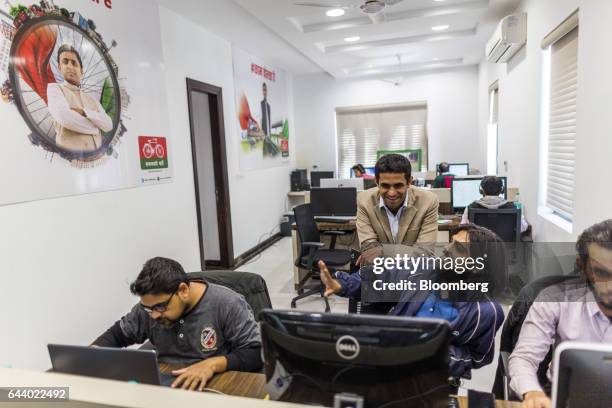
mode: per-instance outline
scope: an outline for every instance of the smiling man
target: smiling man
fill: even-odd
[[[99,102],[81,88],[83,76],[84,76],[82,60],[77,50],[72,46],[65,44],[60,47],[57,56],[58,68],[64,80],[63,84],[55,83],[50,83],[47,88],[48,106],[56,133],[56,143],[59,147],[72,151],[90,152],[98,150],[102,145],[102,137],[101,132],[110,132],[113,128],[113,122]]]
[[[172,372],[177,377],[171,386],[201,391],[214,374],[228,370],[239,371],[256,371],[262,368],[260,330],[244,297],[227,288],[196,279],[190,279],[178,262],[164,258],[154,258],[146,262],[137,279],[130,286],[131,293],[140,297],[140,301],[132,310],[97,339],[92,345],[102,347],[124,347],[149,341],[155,346],[159,362],[186,367]]]
[[[359,264],[368,264],[381,254],[382,244],[389,243],[402,244],[410,246],[416,243],[435,243],[437,238],[438,199],[433,193],[411,187],[411,163],[406,157],[396,154],[389,154],[380,158],[375,167],[375,175],[378,189],[368,190],[360,194],[358,198],[357,231],[362,253]]]

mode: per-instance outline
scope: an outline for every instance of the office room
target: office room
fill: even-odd
[[[263,407],[324,406],[333,407],[609,407],[612,349],[612,192],[607,176],[612,146],[609,130],[612,60],[606,49],[611,39],[612,3],[604,0],[7,0],[0,2],[0,167],[5,175],[0,186],[0,304],[6,319],[0,338],[0,406],[134,407],[190,406]]]

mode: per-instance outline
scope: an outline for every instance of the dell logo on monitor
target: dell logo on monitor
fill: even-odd
[[[346,335],[339,338],[336,343],[336,350],[339,356],[344,359],[349,360],[355,359],[359,355],[360,351],[360,347],[359,343],[355,337],[348,335]]]

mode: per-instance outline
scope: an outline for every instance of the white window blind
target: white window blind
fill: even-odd
[[[571,222],[573,217],[573,204],[576,130],[577,104],[578,33],[578,28],[576,27],[550,45],[550,83],[548,145],[547,159],[546,206],[559,215]]]
[[[358,163],[362,164],[366,167],[374,167],[377,160],[377,150],[391,150],[422,149],[422,168],[412,171],[423,171],[427,169],[428,145],[426,128],[427,114],[427,107],[425,103],[374,106],[343,108],[336,109],[338,170],[339,177],[344,178],[350,177],[350,168]]]
[[[498,163],[498,127],[499,105],[499,89],[496,83],[490,88],[489,99],[489,115],[487,131],[488,140],[487,143],[487,174],[498,174],[497,161]]]

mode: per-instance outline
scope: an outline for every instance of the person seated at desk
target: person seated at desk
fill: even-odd
[[[500,304],[491,300],[484,291],[473,291],[468,294],[463,291],[447,291],[419,290],[419,280],[429,280],[437,282],[456,282],[458,277],[464,281],[481,282],[489,282],[487,290],[493,290],[494,272],[500,269],[505,261],[503,244],[497,235],[484,227],[469,224],[459,226],[450,243],[444,250],[444,258],[470,257],[476,259],[486,254],[483,261],[484,267],[480,270],[473,268],[462,271],[457,270],[429,270],[422,268],[415,270],[403,270],[399,269],[387,270],[384,281],[389,282],[401,282],[409,279],[416,283],[416,289],[403,291],[398,302],[389,310],[388,315],[445,319],[449,322],[452,334],[450,349],[450,376],[457,378],[471,378],[471,370],[490,364],[493,360],[495,348],[495,334],[504,321],[504,312]],[[325,286],[324,296],[328,297],[334,294],[345,297],[358,298],[362,295],[361,284],[369,285],[367,268],[363,268],[357,273],[336,272],[335,279],[331,275],[325,264],[321,261],[319,265],[321,279]],[[416,248],[417,259],[423,253]],[[376,275],[376,280],[384,275]]]
[[[393,243],[410,246],[416,243],[433,243],[437,241],[438,198],[431,192],[410,187],[411,173],[411,164],[407,158],[398,154],[389,154],[380,158],[376,164],[375,171],[378,188],[367,190],[359,194],[357,202],[358,206],[356,226],[362,254],[357,263],[359,265],[370,263],[382,253],[382,244]]]
[[[612,218],[587,228],[579,237],[576,246],[577,251],[576,268],[581,272],[585,282],[572,288],[556,285],[547,288],[542,291],[531,306],[522,326],[517,343],[509,359],[510,386],[523,400],[522,408],[551,408],[551,402],[538,381],[537,369],[551,347],[565,341],[577,341],[603,343],[612,343]],[[552,379],[550,366],[547,378]]]
[[[227,288],[196,279],[190,279],[179,263],[173,260],[159,257],[147,261],[137,278],[130,286],[131,293],[140,297],[140,301],[132,310],[97,339],[92,345],[102,347],[124,347],[149,341],[155,346],[159,361],[163,363],[188,367],[171,372],[177,376],[171,387],[202,391],[214,374],[228,370],[239,371],[258,371],[262,368],[260,331],[250,307],[244,297]]]
[[[376,178],[375,177],[369,174],[367,174],[365,167],[361,164],[357,164],[351,168],[355,177],[358,178],[362,178],[365,180],[373,180]]]
[[[456,176],[450,172],[450,167],[447,162],[443,162],[439,164],[438,169],[439,174],[434,180],[433,184],[433,188],[451,188],[451,180]]]
[[[512,209],[516,208],[514,203],[506,200],[500,196],[504,191],[504,185],[501,178],[494,176],[485,176],[481,182],[480,189],[480,193],[484,196],[480,199],[475,201],[467,207],[465,209],[462,217],[461,224],[469,223],[468,212],[468,208],[504,209]],[[525,232],[529,226],[521,210],[521,233]]]

